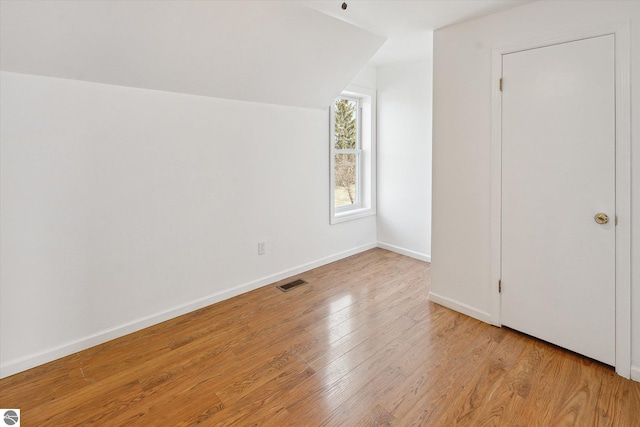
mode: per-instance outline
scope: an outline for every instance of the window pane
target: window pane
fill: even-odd
[[[356,192],[357,160],[358,154],[335,154],[335,181],[334,198],[335,207],[347,206],[357,203],[358,198]]]
[[[334,138],[334,145],[335,149],[356,149],[357,147],[357,101],[341,98],[337,98],[335,104],[335,115]]]

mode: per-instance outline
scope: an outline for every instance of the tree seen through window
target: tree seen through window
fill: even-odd
[[[335,187],[334,191],[335,207],[339,207],[351,205],[358,203],[358,165],[359,161],[358,122],[358,101],[346,98],[338,98],[335,102],[334,150],[334,179]]]

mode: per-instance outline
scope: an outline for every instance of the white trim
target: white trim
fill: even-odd
[[[640,366],[631,366],[630,379],[635,381],[640,382]]]
[[[411,250],[387,243],[382,242],[378,242],[377,247],[396,253],[416,259],[427,262],[431,263],[431,256],[426,254]]]
[[[0,378],[4,378],[37,366],[129,334],[191,312],[216,303],[270,284],[278,281],[365,251],[377,247],[376,243],[372,242],[346,251],[341,252],[285,270],[275,274],[219,292],[207,296],[127,323],[47,350],[10,361],[0,366]]]
[[[491,153],[491,254],[492,258],[491,273],[491,312],[490,317],[495,325],[500,325],[501,298],[498,292],[497,283],[501,275],[501,129],[502,101],[498,83],[502,75],[502,56],[509,53],[611,34],[615,34],[616,104],[616,212],[618,219],[616,230],[616,352],[615,367],[618,374],[626,378],[631,376],[631,210],[631,174],[630,153],[631,147],[630,30],[629,22],[609,25],[599,25],[576,29],[559,34],[544,37],[534,40],[520,41],[507,46],[493,48],[492,56],[492,130]]]
[[[491,323],[497,326],[501,326],[501,297],[497,285],[501,277],[501,261],[502,257],[501,248],[501,183],[502,157],[501,128],[502,100],[500,88],[500,80],[502,76],[502,50],[494,49],[492,53],[492,122],[491,151],[490,155],[491,163],[491,191],[490,195],[491,211],[490,227],[491,257],[490,280],[490,295]]]
[[[631,49],[630,40],[630,28],[628,24],[619,26],[615,32],[616,82],[616,213],[618,222],[616,229],[616,372],[623,377],[629,378],[631,373],[631,219],[631,116],[630,53]]]
[[[450,298],[439,295],[429,291],[428,299],[433,302],[461,313],[486,323],[491,323],[491,314],[477,309],[468,305]]]
[[[375,215],[376,213],[374,209],[370,208],[361,208],[357,209],[353,209],[341,211],[337,211],[332,217],[331,222],[332,225],[353,220]]]

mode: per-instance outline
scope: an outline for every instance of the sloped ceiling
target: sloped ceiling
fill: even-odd
[[[223,98],[315,108],[326,108],[383,44],[385,38],[294,2],[280,1],[57,1],[4,1],[0,2],[0,69],[8,71]]]
[[[460,22],[522,5],[533,0],[362,0],[353,1],[346,0],[348,6],[346,10],[341,10],[340,1],[320,0],[301,0],[302,4],[359,27],[381,35],[389,40],[379,49],[369,62],[370,65],[381,66],[426,59],[432,56],[433,31],[440,28]]]

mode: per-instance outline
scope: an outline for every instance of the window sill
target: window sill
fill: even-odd
[[[361,208],[344,211],[336,213],[334,212],[331,216],[331,224],[336,224],[366,217],[375,215],[376,213],[375,209],[366,207],[365,208]]]

